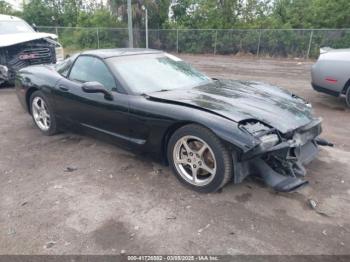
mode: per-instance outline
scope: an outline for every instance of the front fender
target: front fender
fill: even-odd
[[[150,100],[145,97],[136,96],[131,98],[130,103],[130,111],[132,119],[136,118],[136,120],[130,120],[139,124],[142,130],[148,129],[148,131],[143,134],[138,134],[144,137],[137,137],[147,140],[146,145],[146,151],[162,151],[159,147],[163,142],[165,137],[169,135],[169,130],[172,132],[184,125],[191,123],[200,125],[209,129],[219,137],[223,141],[237,149],[242,153],[246,152],[257,145],[258,141],[254,137],[238,128],[238,123],[220,115],[209,111],[198,108],[171,103]]]

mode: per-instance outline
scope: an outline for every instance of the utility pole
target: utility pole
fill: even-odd
[[[129,48],[133,48],[133,36],[132,19],[132,13],[131,4],[131,0],[128,0],[127,5],[128,21],[128,26],[129,42]]]
[[[146,32],[145,30],[146,38],[146,46],[147,50],[149,48],[148,37],[148,11],[146,7],[145,10],[145,22]]]

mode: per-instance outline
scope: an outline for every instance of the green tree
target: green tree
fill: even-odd
[[[12,14],[13,12],[13,10],[11,6],[6,2],[2,0],[0,0],[0,13],[3,14]]]

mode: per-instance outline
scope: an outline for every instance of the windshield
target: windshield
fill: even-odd
[[[146,93],[169,90],[188,88],[206,84],[212,81],[210,78],[194,69],[188,64],[176,57],[168,54],[151,54],[146,55],[139,55],[120,57],[114,57],[106,60],[110,65],[134,93]]]
[[[2,34],[6,34],[25,33],[33,33],[34,31],[26,22],[22,21],[1,21],[0,24],[0,35]]]

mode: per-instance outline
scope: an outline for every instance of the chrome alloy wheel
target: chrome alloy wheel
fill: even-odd
[[[37,96],[37,97],[34,98],[32,102],[32,113],[35,121],[38,127],[43,131],[48,131],[50,128],[50,115],[47,106],[45,102],[42,98]]]
[[[197,137],[193,136],[184,136],[177,141],[174,147],[173,156],[174,164],[177,170],[181,177],[191,184],[197,186],[204,186],[210,183],[214,178],[216,174],[216,161],[215,156],[212,150],[208,144],[201,139]]]

